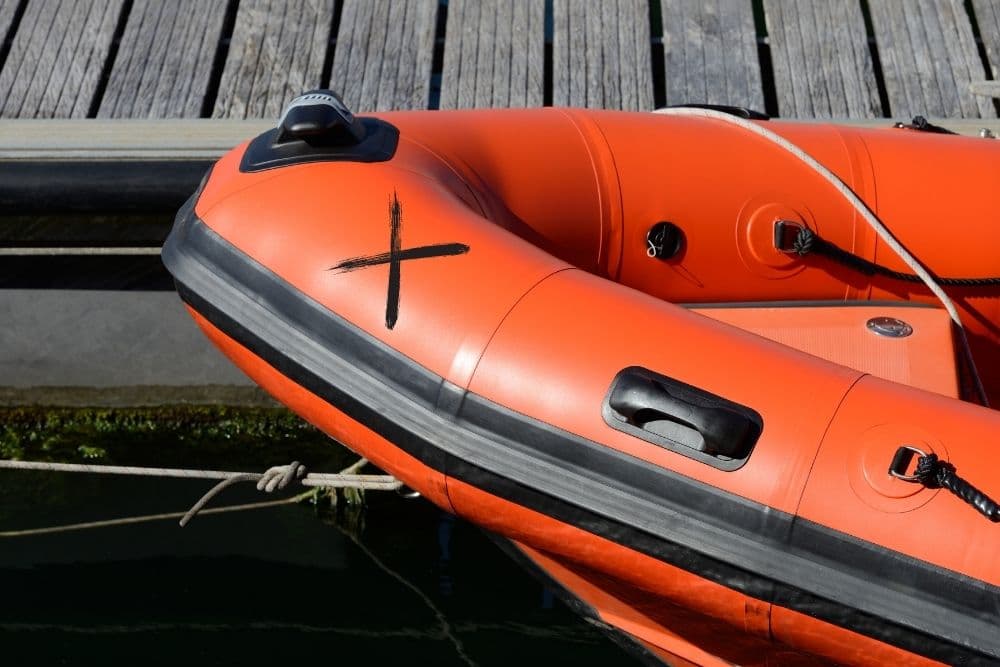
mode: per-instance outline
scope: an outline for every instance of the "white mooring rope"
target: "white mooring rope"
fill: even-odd
[[[734,115],[714,110],[694,107],[672,107],[657,109],[653,113],[676,116],[700,117],[725,122],[753,133],[789,152],[822,177],[847,200],[878,235],[913,271],[939,300],[957,327],[959,341],[982,404],[989,408],[989,401],[973,358],[964,326],[955,304],[922,264],[897,240],[891,232],[875,215],[850,187],[826,167],[796,145],[762,125]]]
[[[108,465],[56,463],[30,461],[0,460],[0,469],[28,470],[134,476],[222,480],[198,500],[180,520],[180,526],[184,526],[194,518],[214,496],[232,484],[247,481],[257,481],[257,489],[268,493],[286,488],[292,481],[308,487],[337,488],[349,488],[363,490],[399,490],[404,484],[390,475],[364,475],[353,473],[367,463],[367,459],[361,459],[340,473],[307,473],[305,466],[296,461],[287,465],[271,467],[263,473]]]

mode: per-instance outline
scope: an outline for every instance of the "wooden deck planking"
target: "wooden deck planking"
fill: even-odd
[[[204,2],[200,0],[136,0],[132,7],[98,113],[98,117],[135,118],[199,117],[205,101],[216,53],[219,49],[226,9],[225,2]]]
[[[475,100],[492,100],[494,49],[495,34],[497,29],[496,20],[496,3],[487,4],[487,0],[482,0],[479,12],[479,55],[476,59],[476,73],[474,89]]]
[[[544,2],[537,0],[452,0],[449,4],[442,78],[440,107],[444,109],[499,107],[540,107],[544,100]]]
[[[666,104],[701,103],[743,106],[759,110],[765,109],[752,6],[751,1],[717,0],[662,0],[662,9]]]
[[[972,0],[972,4],[976,17],[980,33],[986,52],[990,68],[989,79],[996,79],[1000,73],[1000,0]]]
[[[581,0],[553,0],[553,105],[638,110],[653,109],[653,89],[651,59],[651,42],[648,3],[643,0],[608,0],[598,3]]]
[[[123,0],[32,0],[27,6],[0,75],[0,117],[45,118],[87,117],[92,105],[122,9]]]
[[[11,36],[10,31],[18,8],[21,0],[0,0],[0,48]]]
[[[96,109],[99,117],[191,117],[200,115],[215,76],[219,81],[213,117],[274,118],[293,95],[322,84],[324,62],[333,69],[330,84],[358,111],[428,108],[440,0],[345,0],[333,54],[330,35],[337,0],[216,0],[0,0],[0,38],[6,38],[9,52],[0,69],[0,117],[81,117]],[[539,106],[545,102],[546,4],[552,11],[551,95],[553,104],[598,108],[651,109],[653,74],[649,19],[651,7],[662,9],[666,103],[704,102],[764,108],[752,0],[463,0],[449,0],[439,105],[443,108]],[[779,116],[828,118],[926,115],[957,118],[996,117],[994,101],[971,93],[969,84],[1000,74],[1000,0],[918,0],[900,7],[900,0],[868,0],[889,108],[883,109],[859,0],[763,0]],[[221,73],[213,73],[228,5],[238,6],[235,28]],[[967,11],[975,11],[988,63],[984,68]],[[115,48],[116,29],[123,29],[119,45]]]
[[[319,87],[331,32],[335,0],[240,0],[234,30],[220,83],[213,116],[220,118],[247,118],[278,117],[289,99],[305,90]]]
[[[357,111],[380,111],[394,109],[427,109],[430,97],[430,83],[438,5],[437,0],[345,0],[338,33],[330,86],[341,94],[346,104]]]
[[[764,0],[779,116],[816,118],[851,117],[862,118],[883,116],[861,5],[855,0]]]
[[[906,118],[916,115],[973,118],[980,117],[987,118],[996,117],[995,109],[988,98],[973,96],[969,89],[970,82],[986,78],[969,21],[961,0],[939,0],[909,3],[905,12],[900,10],[899,3],[889,0],[870,0],[869,4],[892,116]]]

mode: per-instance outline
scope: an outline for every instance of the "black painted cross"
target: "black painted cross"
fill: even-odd
[[[392,329],[397,321],[399,309],[401,274],[401,265],[402,261],[463,254],[469,251],[469,246],[459,243],[438,244],[405,249],[401,249],[402,213],[402,206],[395,191],[389,208],[390,230],[390,247],[389,252],[347,259],[328,269],[340,273],[383,264],[389,264],[389,273],[385,321],[387,329]]]

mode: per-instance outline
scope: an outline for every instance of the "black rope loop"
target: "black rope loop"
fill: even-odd
[[[920,483],[929,488],[940,488],[942,485],[940,477],[945,471],[949,469],[954,473],[955,468],[946,462],[941,462],[936,454],[931,453],[920,457],[913,475]]]
[[[906,282],[917,283],[923,282],[918,275],[893,270],[870,261],[843,249],[823,239],[814,231],[803,225],[795,235],[790,248],[784,248],[800,256],[815,253],[868,276],[879,275]],[[948,278],[934,277],[937,283],[944,286],[983,287],[1000,286],[1000,277],[966,278]]]
[[[933,453],[919,455],[914,473],[908,477],[896,475],[902,479],[919,483],[930,489],[941,488],[946,489],[973,507],[992,522],[1000,522],[1000,505],[984,493],[965,480],[958,476],[955,466],[946,461],[941,461],[937,455]]]

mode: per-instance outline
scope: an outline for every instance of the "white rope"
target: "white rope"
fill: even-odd
[[[177,478],[227,480],[243,477],[249,481],[258,481],[265,478],[270,480],[277,473],[283,474],[289,466],[275,466],[262,473],[254,473],[227,471],[124,466],[87,464],[76,464],[7,460],[0,460],[0,469],[8,469],[139,476]],[[330,488],[355,488],[365,490],[398,490],[403,484],[391,475],[368,475],[341,473],[309,473],[297,481],[304,486]],[[269,490],[262,487],[260,490],[273,491],[274,487]]]
[[[188,512],[172,512],[166,513],[135,516],[45,527],[19,530],[0,531],[0,538],[29,537],[50,534],[59,534],[67,532],[131,525],[156,521],[183,518]],[[308,491],[298,496],[276,500],[209,508],[200,510],[199,515],[219,514],[269,508],[292,504],[300,502],[313,492]]]
[[[762,125],[734,115],[710,109],[687,107],[660,108],[652,112],[665,115],[697,117],[722,121],[749,131],[782,148],[797,158],[826,180],[831,185],[849,202],[876,233],[913,271],[939,300],[958,329],[959,341],[963,349],[978,393],[983,404],[988,407],[989,402],[972,356],[965,330],[956,306],[927,270],[893,235],[858,196],[838,177],[826,167],[800,148]]]
[[[340,473],[306,473],[306,467],[297,462],[282,466],[273,466],[263,473],[187,469],[41,462],[30,461],[0,460],[0,469],[28,470],[134,476],[222,480],[217,485],[204,494],[180,520],[180,526],[185,526],[216,495],[230,485],[245,481],[256,481],[258,490],[270,493],[284,488],[293,481],[308,487],[337,488],[350,488],[362,490],[399,490],[404,484],[390,475],[361,475],[354,472],[368,462],[362,459]]]

